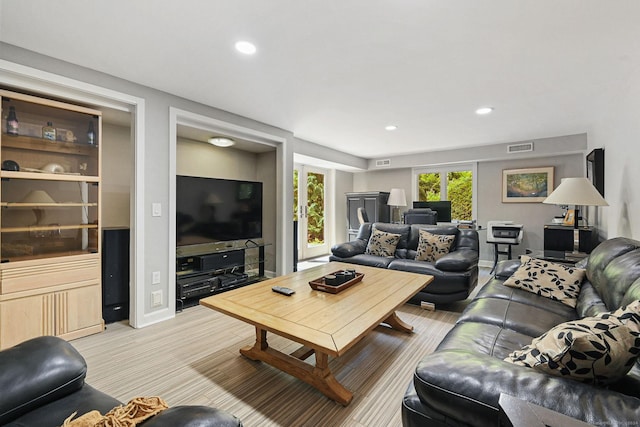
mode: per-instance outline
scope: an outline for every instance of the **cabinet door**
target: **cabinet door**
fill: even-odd
[[[362,198],[358,197],[353,197],[347,196],[347,202],[348,226],[347,224],[349,230],[358,230],[360,225],[358,218],[357,211],[359,207],[363,207],[363,203]]]
[[[101,293],[100,284],[88,286],[56,293],[56,334],[66,339],[73,339],[88,334],[90,329],[97,333],[102,330],[102,316]]]
[[[11,300],[0,302],[0,349],[4,349],[12,346],[29,339],[45,335],[55,335],[55,323],[56,314],[54,294],[45,294]]]

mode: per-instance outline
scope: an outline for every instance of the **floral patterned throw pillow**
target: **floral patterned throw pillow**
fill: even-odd
[[[592,384],[602,385],[611,384],[626,375],[635,363],[640,353],[640,300],[634,302],[612,313],[603,313],[597,316],[564,323],[556,326],[521,349],[510,354],[503,360],[517,365],[529,367],[554,375]]]
[[[517,271],[503,283],[506,286],[522,289],[538,295],[546,297],[563,303],[573,308],[575,308],[581,285],[586,271],[571,265],[566,265],[555,263],[526,256],[521,256],[521,264]]]
[[[434,262],[450,252],[451,245],[455,239],[455,235],[446,235],[434,234],[422,229],[419,232],[419,241],[415,258],[417,260],[430,262]]]
[[[396,247],[402,235],[398,234],[389,233],[374,229],[371,235],[365,250],[365,254],[387,257],[393,257],[395,252]]]

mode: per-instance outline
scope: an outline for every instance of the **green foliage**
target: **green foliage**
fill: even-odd
[[[465,220],[472,220],[472,187],[473,177],[471,171],[459,171],[455,172],[449,172],[446,174],[447,184],[447,193],[445,197],[441,197],[441,173],[430,173],[420,174],[418,178],[419,198],[420,201],[429,201],[450,200],[452,204],[452,219]]]
[[[419,201],[437,201],[441,200],[440,194],[441,186],[440,173],[427,173],[425,174],[420,174],[418,179],[419,195]]]
[[[298,216],[298,204],[299,200],[298,185],[299,180],[298,171],[297,169],[294,169],[293,174],[293,217],[294,221],[298,221],[299,217]]]
[[[324,207],[324,174],[309,173],[307,181],[307,198],[308,202],[307,221],[307,240],[308,244],[324,244],[324,220],[325,216]]]
[[[451,200],[452,206],[452,219],[467,220],[472,220],[472,183],[473,179],[471,171],[461,171],[459,172],[449,172],[447,175],[447,187],[448,199]]]

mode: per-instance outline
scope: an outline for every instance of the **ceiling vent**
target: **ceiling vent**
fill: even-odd
[[[380,160],[376,160],[376,162],[375,166],[378,167],[389,167],[391,163],[390,159],[384,159]]]
[[[508,145],[507,150],[507,152],[511,154],[515,153],[528,152],[532,152],[534,149],[533,144],[534,146],[533,142],[527,142],[529,143],[516,144],[512,145]]]

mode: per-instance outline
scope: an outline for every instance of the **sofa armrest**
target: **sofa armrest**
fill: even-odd
[[[438,259],[435,263],[435,267],[443,271],[457,272],[464,271],[478,264],[478,254],[476,251],[467,249],[463,249],[451,252]]]
[[[495,270],[495,276],[501,279],[505,279],[513,275],[520,266],[521,264],[520,260],[503,260],[498,263]]]
[[[504,393],[569,416],[597,425],[628,425],[632,422],[637,422],[637,415],[640,410],[640,399],[617,392],[568,379],[557,377],[525,367],[512,364],[488,355],[465,350],[441,350],[426,357],[419,363],[414,376],[414,384],[421,401],[448,417],[470,425],[497,425],[500,393]]]
[[[86,374],[86,363],[82,356],[69,344],[65,340],[50,336],[46,336],[32,339],[0,352],[0,388],[2,396],[0,400],[0,426],[39,407],[64,397],[82,388]]]
[[[364,253],[367,245],[367,240],[357,239],[356,240],[344,243],[334,245],[331,249],[333,255],[342,258],[347,258]]]
[[[242,423],[239,419],[225,411],[205,406],[177,406],[165,410],[151,418],[143,423],[143,427],[238,427],[242,427]]]

